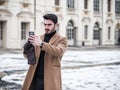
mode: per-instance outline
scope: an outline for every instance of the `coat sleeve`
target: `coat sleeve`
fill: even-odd
[[[53,45],[52,45],[49,43],[44,42],[42,49],[44,51],[54,56],[61,57],[64,53],[67,48],[67,39],[65,38],[61,38],[58,42],[57,46]]]
[[[24,50],[23,51],[23,55],[26,59],[27,57],[27,56]]]

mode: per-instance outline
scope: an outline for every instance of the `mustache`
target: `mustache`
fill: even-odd
[[[44,29],[48,31],[50,30],[48,29]]]

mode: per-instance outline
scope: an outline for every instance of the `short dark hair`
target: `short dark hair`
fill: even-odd
[[[54,14],[45,14],[43,17],[43,18],[48,20],[48,19],[53,21],[55,25],[58,21],[58,17]]]

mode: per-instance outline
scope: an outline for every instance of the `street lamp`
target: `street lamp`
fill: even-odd
[[[36,30],[36,0],[34,0],[34,30]]]

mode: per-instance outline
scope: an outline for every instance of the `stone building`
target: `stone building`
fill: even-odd
[[[47,13],[53,13],[57,15],[59,19],[58,24],[57,31],[62,35],[68,38],[68,42],[69,46],[82,46],[107,45],[116,45],[120,44],[120,0],[0,0],[0,48],[19,49],[23,47],[23,45],[27,39],[29,30],[30,31],[34,31],[36,35],[38,35],[44,33],[43,17],[42,16]]]

